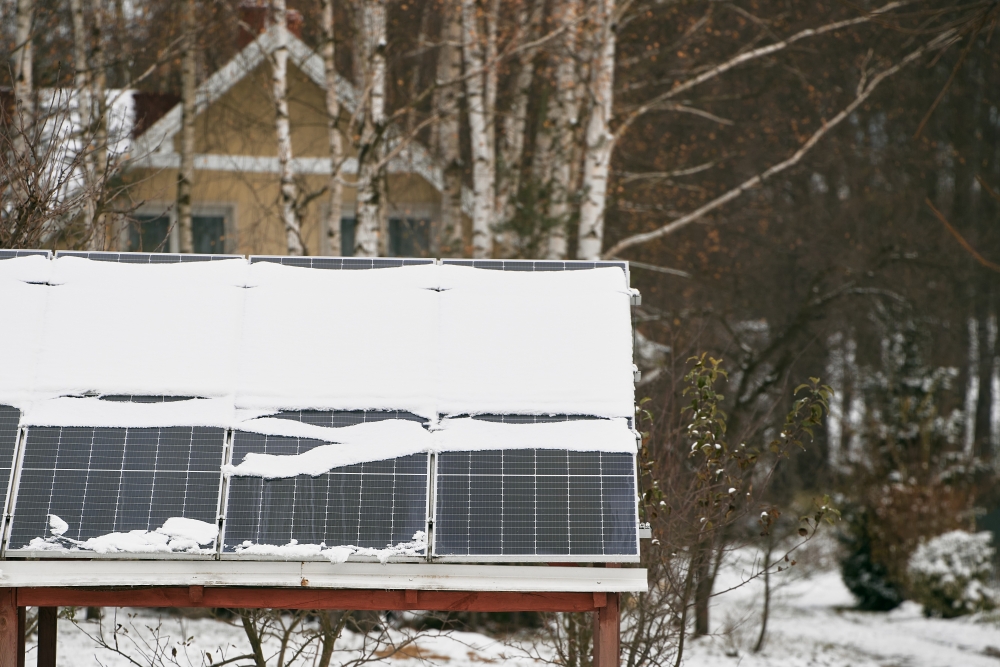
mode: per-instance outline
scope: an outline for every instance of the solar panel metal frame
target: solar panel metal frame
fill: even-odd
[[[361,257],[319,256],[304,256],[298,257],[278,255],[252,255],[248,257],[250,263],[267,262],[290,266],[328,270],[364,270],[384,268],[398,268],[403,266],[432,265],[437,261],[431,258]]]
[[[47,259],[51,259],[53,253],[49,250],[38,250],[20,249],[16,250],[8,249],[0,249],[0,260],[9,259],[20,257],[33,256],[43,256]]]
[[[21,411],[13,406],[3,406],[18,410],[18,424],[16,430],[15,441],[10,466],[10,474],[7,481],[4,498],[3,513],[0,517],[0,559],[4,555],[11,525],[10,519],[13,511],[14,491],[19,480],[24,436],[26,430],[20,425]]]
[[[2,548],[0,559],[8,560],[21,559],[74,559],[97,560],[165,560],[188,561],[218,560],[222,536],[220,531],[213,546],[205,549],[211,549],[212,553],[196,554],[180,552],[147,553],[131,552],[120,552],[102,553],[84,550],[36,550],[25,548],[9,550],[10,537],[23,468],[28,428],[23,426],[19,430],[19,435],[16,464],[8,491],[6,511],[4,518],[4,527]],[[220,489],[217,495],[216,512],[216,524],[222,512],[218,504],[222,494],[221,486],[226,481],[226,477],[222,472],[222,463],[226,462],[226,458],[228,451],[225,447],[229,442],[232,429],[222,429],[224,433],[224,448],[218,473]],[[121,430],[129,430],[123,426]]]
[[[55,257],[76,257],[98,261],[134,264],[161,264],[184,263],[238,259],[247,260],[244,255],[178,253],[113,252],[106,251],[57,251]]]
[[[634,523],[636,551],[634,555],[613,554],[609,555],[501,555],[497,554],[487,555],[440,555],[435,552],[437,537],[437,511],[436,504],[438,472],[434,471],[434,488],[428,491],[433,494],[433,514],[428,515],[434,519],[434,533],[429,533],[428,548],[428,560],[438,563],[536,563],[540,562],[551,563],[599,563],[603,562],[622,563],[640,562],[641,546],[639,534],[639,521],[638,506],[639,496],[637,455],[633,454]]]

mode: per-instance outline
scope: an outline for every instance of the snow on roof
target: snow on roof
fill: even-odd
[[[184,425],[222,427],[339,442],[367,460],[432,449],[556,446],[569,449],[635,451],[635,437],[624,419],[527,425],[496,424],[454,417],[482,414],[561,414],[624,418],[634,415],[630,290],[619,267],[560,272],[500,272],[456,266],[429,265],[358,271],[315,270],[240,259],[170,264],[134,264],[33,256],[0,261],[0,310],[13,316],[0,331],[0,345],[8,352],[0,379],[0,402],[22,408],[25,425],[135,427]],[[430,433],[414,422],[329,429],[266,416],[280,410],[405,410],[426,418]],[[191,400],[160,403],[112,402],[99,395],[191,396]],[[356,462],[343,459],[344,446],[328,450],[338,466]],[[392,428],[413,430],[409,435],[383,432]]]

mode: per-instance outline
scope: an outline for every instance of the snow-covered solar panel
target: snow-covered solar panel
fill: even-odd
[[[492,558],[512,559],[541,557],[578,557],[582,560],[627,558],[638,556],[634,455],[625,453],[560,451],[527,449],[439,453],[437,460],[437,483],[434,555],[488,560]]]
[[[284,410],[272,416],[276,418],[286,419],[323,427],[342,427],[393,419],[420,422],[427,421],[423,418],[408,411],[383,411],[367,410],[345,411],[297,410],[292,411]]]
[[[567,260],[563,261],[551,260],[513,260],[491,259],[442,259],[441,263],[445,265],[466,266],[476,268],[506,271],[526,271],[530,272],[582,270],[609,267],[616,267],[622,269],[629,276],[628,263],[624,261],[601,261]]]
[[[158,253],[124,252],[76,251],[57,251],[56,258],[65,257],[78,257],[98,261],[138,264],[165,264],[199,262],[234,259],[246,259],[241,255]]]
[[[42,256],[48,258],[51,256],[51,252],[47,250],[22,250],[0,249],[0,260],[5,259],[10,259],[19,257],[36,256]]]
[[[357,270],[383,268],[395,268],[405,266],[433,265],[436,260],[425,258],[382,258],[307,256],[300,257],[282,256],[254,256],[249,257],[251,263],[265,262],[308,268],[335,270]]]
[[[363,549],[387,549],[413,540],[415,534],[426,529],[428,456],[424,453],[334,468],[321,474],[272,479],[253,476],[230,476],[224,528],[224,551],[264,555],[308,547],[355,547]],[[305,438],[272,436],[236,431],[233,438],[233,463],[239,463],[247,454],[298,455],[329,443]]]
[[[214,553],[225,429],[197,427],[141,428],[34,427],[28,427],[7,552],[18,549],[37,550],[74,549],[102,552],[184,551]],[[171,528],[167,521],[180,518],[200,522],[196,527],[211,538],[200,544],[176,542],[170,546]],[[145,531],[139,534],[121,535],[130,531]]]
[[[525,424],[548,423],[571,421],[600,419],[599,418],[587,415],[536,415],[514,414],[482,414],[473,416],[470,418],[482,421],[510,424]]]

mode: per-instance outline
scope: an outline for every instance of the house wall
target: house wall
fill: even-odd
[[[278,174],[232,170],[196,170],[192,191],[194,212],[227,213],[226,252],[245,254],[286,254],[284,227],[280,219]],[[270,70],[266,63],[243,78],[196,119],[196,153],[225,156],[275,157],[274,111],[270,93]],[[290,62],[289,67],[289,109],[294,157],[321,158],[329,157],[324,91]],[[166,212],[173,220],[177,169],[133,169],[124,176],[129,185],[121,204],[139,214],[156,215]],[[389,216],[435,218],[439,215],[440,193],[418,174],[392,174],[388,176]],[[322,254],[320,221],[326,209],[326,194],[314,198],[306,208],[302,222],[303,237],[308,254]],[[301,192],[317,193],[326,185],[327,176],[307,173],[299,178]],[[354,188],[344,187],[343,217],[354,217]],[[347,157],[356,155],[349,141],[344,141]],[[349,113],[345,109],[342,129],[346,132]],[[345,181],[354,182],[354,175],[345,175]],[[173,150],[180,149],[178,136]]]

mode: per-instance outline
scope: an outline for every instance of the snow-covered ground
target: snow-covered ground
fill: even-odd
[[[926,619],[915,604],[909,603],[890,613],[867,613],[852,610],[853,601],[837,573],[828,566],[809,574],[796,567],[773,578],[776,588],[766,647],[758,654],[750,652],[759,631],[761,585],[757,582],[718,597],[712,611],[713,636],[690,641],[684,657],[687,667],[1000,667],[1000,617],[956,620]],[[241,627],[209,619],[185,619],[165,615],[159,618],[153,610],[118,610],[117,621],[130,631],[119,637],[119,646],[133,656],[140,665],[151,665],[147,657],[159,636],[163,660],[152,667],[208,667],[207,653],[214,663],[250,652]],[[479,667],[483,664],[532,665],[520,648],[479,633],[427,633],[395,654],[383,648],[380,663],[404,667],[421,664]],[[109,650],[96,647],[94,642],[67,620],[59,620],[59,666],[64,667],[128,667],[132,663]],[[737,582],[745,568],[736,562],[720,574],[719,589]],[[337,648],[354,649],[361,639],[347,634]],[[335,654],[333,665],[342,664],[359,653],[348,651]],[[104,627],[108,634],[115,621],[114,610],[107,609]],[[92,633],[98,628],[95,622],[79,622],[80,628]],[[230,663],[237,667],[252,665],[252,660],[244,659]],[[28,666],[33,664],[35,649],[29,644]]]

